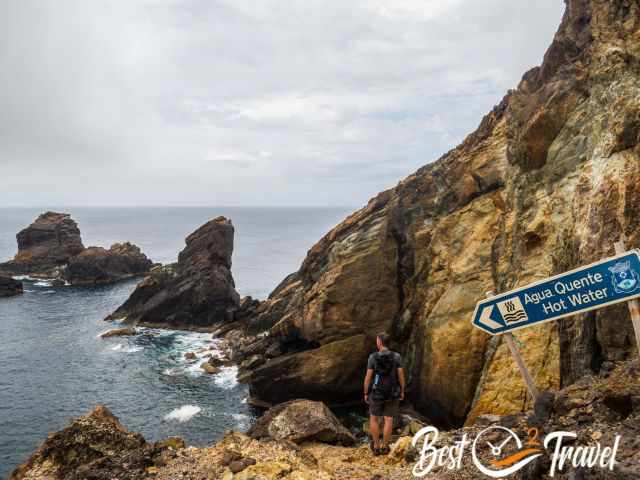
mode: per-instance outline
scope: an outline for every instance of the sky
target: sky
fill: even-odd
[[[529,68],[539,65],[565,10],[562,0],[215,0],[145,1],[3,0],[0,9],[0,206],[236,205],[241,206],[358,206],[458,144]]]

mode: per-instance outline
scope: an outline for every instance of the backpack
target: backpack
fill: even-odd
[[[377,400],[383,401],[393,399],[399,397],[399,386],[397,380],[397,374],[393,371],[397,368],[394,353],[390,351],[376,353],[374,361],[374,379],[372,389],[372,396]]]

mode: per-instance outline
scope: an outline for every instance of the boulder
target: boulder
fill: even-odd
[[[0,264],[0,271],[15,275],[37,274],[43,276],[57,276],[58,268],[65,265],[71,257],[78,254],[84,250],[78,226],[69,214],[52,212],[47,212],[42,214],[30,225],[17,234],[18,251],[13,260]]]
[[[20,466],[11,475],[9,480],[40,479],[116,478],[120,474],[128,471],[143,473],[152,454],[152,449],[141,435],[127,431],[106,407],[98,406],[90,414],[76,419],[66,428],[50,435],[44,443]],[[102,469],[104,474],[109,473],[111,477],[96,476]]]
[[[23,293],[23,286],[22,282],[9,277],[0,276],[0,297],[8,297],[18,295]]]
[[[133,336],[137,334],[136,329],[131,327],[125,327],[119,328],[109,330],[105,332],[100,335],[101,338],[106,338],[118,336]]]
[[[184,358],[187,360],[196,360],[197,358],[197,357],[196,353],[192,352],[187,352],[184,354]]]
[[[219,372],[220,368],[213,365],[207,361],[202,363],[201,363],[200,367],[205,373],[210,374],[215,374]]]
[[[233,246],[234,228],[230,220],[223,217],[218,217],[202,226],[186,238],[186,247],[180,252],[177,263],[153,270],[150,275],[140,282],[127,301],[106,319],[126,318],[127,322],[158,326],[183,327],[209,327],[233,319],[233,315],[239,304],[239,297],[230,271]]]
[[[248,435],[256,439],[269,438],[280,441],[287,440],[299,444],[306,441],[314,441],[335,444],[351,445],[355,443],[355,438],[340,422],[324,403],[310,400],[293,400],[271,408],[249,429]]]
[[[128,242],[113,244],[108,250],[100,247],[89,247],[77,255],[69,259],[63,274],[65,280],[73,284],[84,284],[109,283],[135,276],[147,275],[154,265],[141,251],[139,247]]]

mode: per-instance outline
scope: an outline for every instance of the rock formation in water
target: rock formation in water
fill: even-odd
[[[442,425],[459,425],[482,414],[520,411],[527,406],[527,393],[502,337],[491,337],[471,326],[473,307],[488,291],[498,293],[614,254],[613,243],[626,234],[628,247],[640,246],[640,3],[626,0],[569,0],[563,20],[541,65],[527,72],[518,85],[483,119],[475,132],[436,162],[423,167],[390,190],[382,192],[324,236],[310,251],[298,271],[285,279],[250,322],[252,330],[269,329],[269,336],[260,340],[262,348],[282,352],[245,373],[254,401],[276,403],[303,396],[336,404],[359,400],[363,369],[377,331],[391,332],[393,345],[405,356],[410,389],[407,396],[417,409]],[[603,361],[623,359],[635,350],[632,330],[625,304],[517,332],[525,360],[539,388],[559,388],[599,369]]]
[[[131,277],[146,275],[154,265],[137,247],[128,242],[121,244],[114,244],[109,250],[99,247],[85,248],[82,242],[79,228],[69,214],[50,212],[46,212],[38,217],[32,224],[17,234],[18,252],[13,260],[0,264],[0,272],[9,275],[28,275],[40,278],[62,279],[72,284],[86,284],[109,283]]]
[[[14,280],[13,278],[9,277],[0,276],[0,297],[9,297],[21,294],[23,293],[23,286],[22,282],[18,280]]]
[[[127,301],[107,318],[110,319],[126,319],[127,323],[177,327],[208,327],[233,319],[233,315],[239,305],[239,297],[230,271],[233,248],[234,228],[230,220],[223,217],[219,217],[203,225],[186,238],[186,247],[180,252],[177,263],[156,269],[138,285]]]
[[[117,243],[111,246],[108,250],[100,247],[90,247],[70,259],[63,273],[64,279],[73,284],[109,283],[131,277],[148,274],[154,265],[152,261],[146,257],[136,245],[127,242],[122,244]]]
[[[0,264],[0,271],[16,275],[28,275],[32,274],[50,277],[57,277],[70,258],[84,251],[79,229],[75,221],[67,214],[51,212],[47,212],[42,214],[30,225],[17,234],[18,252],[12,261]]]

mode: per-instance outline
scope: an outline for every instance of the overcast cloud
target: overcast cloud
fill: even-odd
[[[423,164],[429,163],[463,139],[530,67],[539,64],[565,9],[562,0],[318,0],[70,1],[7,0],[0,3],[0,202],[8,205],[361,205],[380,190],[388,188]]]

